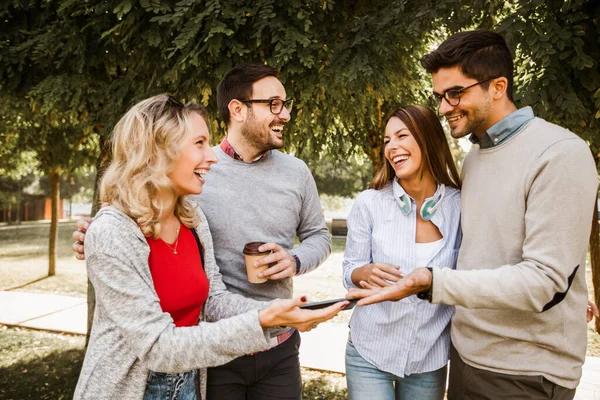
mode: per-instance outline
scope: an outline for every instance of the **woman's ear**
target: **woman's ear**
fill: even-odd
[[[243,103],[236,99],[232,99],[228,105],[230,116],[230,120],[238,122],[244,122],[246,118],[247,112],[247,106]]]

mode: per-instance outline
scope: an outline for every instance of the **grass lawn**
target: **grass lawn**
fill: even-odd
[[[57,249],[57,260],[56,275],[48,278],[48,244],[49,224],[30,224],[17,227],[0,226],[0,290],[17,287],[21,290],[32,292],[42,292],[68,295],[80,297],[85,297],[87,292],[87,279],[84,263],[75,259],[72,254],[72,242],[71,235],[75,227],[75,222],[60,222],[59,227],[59,237]]]
[[[60,334],[26,329],[12,328],[0,325],[0,399],[9,400],[51,400],[72,399],[83,359],[85,338],[81,336]],[[327,374],[302,368],[304,400],[338,400],[347,399],[347,393],[345,388],[340,385],[346,383],[342,374]]]
[[[58,334],[26,329],[10,328],[5,326],[0,328],[0,398],[8,400],[43,399],[59,400],[64,399],[72,399],[75,387],[83,359],[85,338],[80,336]]]
[[[66,399],[72,397],[83,357],[84,337],[76,336],[0,326],[0,399]],[[47,274],[47,247],[49,224],[35,224],[20,228],[0,226],[0,290],[12,289],[21,291],[50,293],[86,297],[87,283],[85,264],[72,256],[71,243],[71,234],[75,226],[74,221],[59,224],[59,237],[57,267],[57,275],[44,279]],[[344,296],[345,292],[341,282],[341,268],[345,239],[333,239],[333,253],[325,264],[311,273],[294,279],[295,295],[307,295],[310,301],[315,301]],[[318,399],[336,400],[347,398],[344,375],[303,369],[304,395],[305,400]],[[600,357],[600,337],[589,323],[587,356]],[[342,312],[335,318],[333,322],[347,322],[352,312]],[[586,271],[588,284],[591,291],[591,273],[588,266]]]

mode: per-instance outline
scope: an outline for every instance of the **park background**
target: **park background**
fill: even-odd
[[[568,128],[588,142],[598,168],[600,160],[600,2],[596,0],[542,0],[520,1],[451,0],[339,1],[327,0],[133,1],[20,0],[0,3],[0,262],[0,290],[46,292],[85,297],[93,309],[94,296],[88,288],[84,265],[73,258],[70,248],[73,222],[59,220],[98,210],[96,185],[109,156],[106,141],[117,119],[134,103],[153,94],[168,92],[182,100],[199,102],[207,108],[213,144],[217,144],[226,132],[216,113],[216,85],[226,71],[243,62],[264,62],[278,69],[288,94],[295,102],[291,122],[285,126],[285,151],[306,161],[316,180],[326,217],[343,219],[354,195],[365,189],[374,171],[382,164],[382,137],[386,114],[400,104],[426,103],[431,90],[430,78],[419,65],[419,59],[455,31],[480,28],[492,29],[505,37],[515,57],[515,101],[518,106],[532,105],[536,115]],[[84,338],[4,326],[0,327],[0,398],[71,398],[83,355]],[[316,300],[330,297],[341,289],[341,271],[325,269],[308,275],[313,280],[295,285]],[[587,276],[592,297],[600,304],[600,237],[597,218],[593,218]],[[330,376],[304,371],[310,383],[305,398],[344,398],[343,390],[321,379]],[[469,143],[448,138],[459,169]],[[590,323],[587,355],[600,356],[600,339]],[[333,260],[340,260],[346,241],[335,238]],[[78,211],[80,203],[92,204],[94,209]]]

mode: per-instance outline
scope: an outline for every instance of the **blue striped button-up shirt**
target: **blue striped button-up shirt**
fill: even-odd
[[[401,377],[412,374],[437,370],[447,364],[450,340],[449,323],[454,310],[451,306],[431,304],[413,295],[398,302],[384,302],[354,309],[350,324],[352,343],[361,356],[381,370]],[[395,179],[392,184],[380,190],[366,190],[359,195],[347,219],[348,232],[343,265],[344,273],[343,277],[346,288],[355,287],[351,280],[352,270],[370,263],[379,262],[399,266],[402,273],[406,274],[423,265],[416,265],[416,203],[411,198],[411,210],[406,216],[401,211],[399,197],[406,193]],[[461,238],[460,225],[460,191],[446,186],[445,194],[431,220],[439,229],[443,237],[443,245],[430,259],[427,265],[442,268],[455,268]],[[432,198],[438,198],[441,191],[439,187]]]

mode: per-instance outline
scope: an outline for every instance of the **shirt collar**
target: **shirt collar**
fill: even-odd
[[[236,150],[232,147],[230,143],[228,142],[227,137],[224,137],[220,145],[221,150],[227,155],[236,160],[240,161],[245,162]],[[249,163],[253,163],[261,160],[266,157],[269,153],[269,151],[267,151],[259,155],[254,159]]]
[[[490,148],[499,145],[516,134],[529,122],[535,118],[531,107],[527,106],[517,110],[511,113],[492,126],[485,132],[480,140],[475,134],[471,134],[469,138],[470,141],[475,144],[479,144],[481,149]]]

